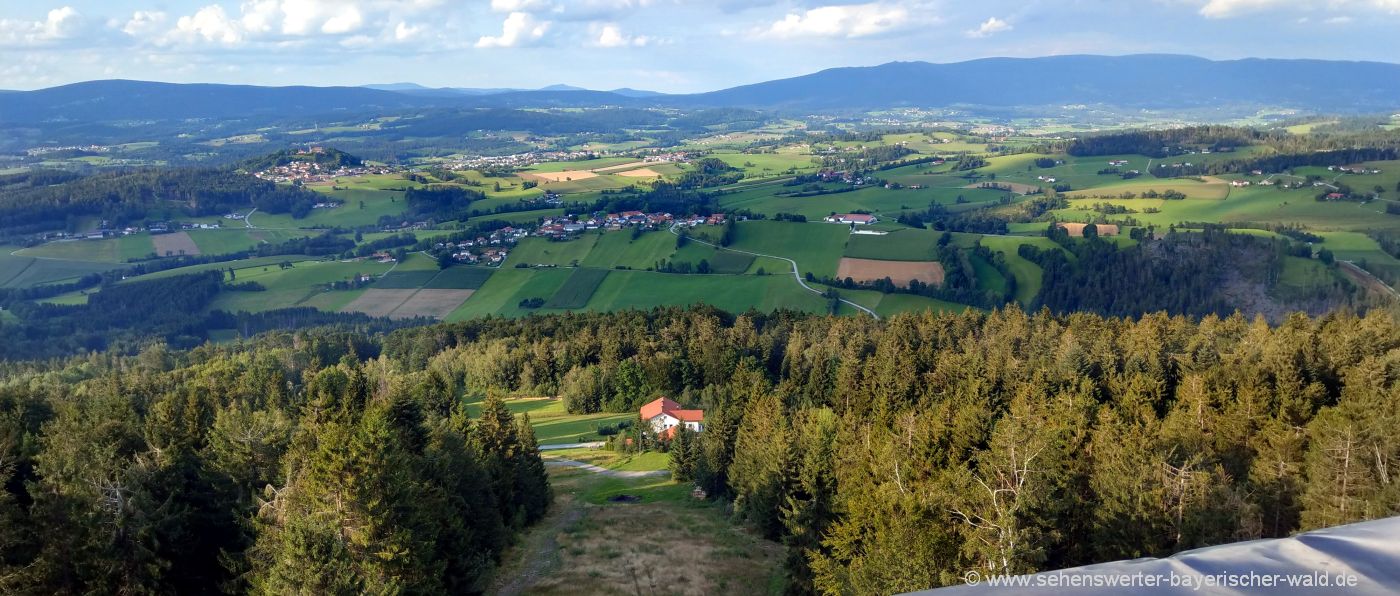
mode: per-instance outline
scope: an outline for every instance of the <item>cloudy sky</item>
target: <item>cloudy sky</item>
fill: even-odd
[[[599,89],[629,87],[674,92],[700,91],[802,74],[834,66],[869,65],[898,60],[955,61],[981,57],[1068,54],[1185,53],[1213,58],[1286,57],[1396,61],[1400,53],[1400,0],[877,0],[860,3],[818,0],[65,0],[31,2],[0,0],[0,89],[29,89],[100,78],[264,84],[353,85],[410,81],[432,86],[533,87],[563,83]]]

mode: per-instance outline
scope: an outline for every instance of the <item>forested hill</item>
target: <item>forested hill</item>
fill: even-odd
[[[897,107],[976,107],[1092,105],[1171,110],[1177,109],[1266,106],[1335,113],[1388,113],[1400,106],[1400,64],[1280,59],[1209,60],[1190,56],[1164,55],[1097,56],[1074,55],[1031,58],[992,58],[953,63],[902,62],[866,67],[835,68],[787,79],[769,81],[698,94],[659,95],[618,92],[549,89],[481,94],[441,93],[356,87],[266,87],[204,84],[188,85],[131,81],[93,81],[40,90],[0,94],[0,124],[34,124],[55,120],[86,122],[145,120],[296,118],[337,113],[382,113],[429,108],[655,107],[735,107],[808,110],[852,110]]]
[[[954,63],[902,62],[870,67],[836,68],[794,78],[765,82],[674,99],[688,104],[806,109],[847,109],[910,106],[930,107],[959,105],[986,106],[1089,104],[1166,109],[1239,104],[1276,106],[1343,113],[1388,110],[1400,106],[1400,65],[1380,63],[1261,59],[1214,61],[1188,56],[1160,55],[1124,56],[1058,56],[1034,58],[993,58]]]
[[[247,174],[227,170],[203,168],[147,169],[110,171],[84,177],[58,176],[43,170],[0,176],[0,229],[15,235],[65,227],[66,221],[78,216],[99,216],[115,227],[145,219],[167,219],[172,217],[220,215],[256,207],[264,211],[304,217],[318,199],[312,191],[262,180]]]
[[[4,364],[0,385],[0,593],[183,593],[214,586],[261,593],[470,592],[481,589],[510,533],[538,518],[550,498],[527,420],[512,422],[500,402],[488,397],[480,417],[465,418],[462,400],[502,394],[561,395],[571,412],[628,412],[661,394],[706,411],[692,474],[712,499],[732,500],[736,520],[785,545],[791,593],[896,593],[958,582],[965,572],[1021,573],[1172,552],[1400,514],[1400,486],[1391,477],[1400,447],[1400,328],[1390,315],[1292,317],[1276,328],[1240,317],[1122,319],[1020,312],[902,315],[881,321],[781,313],[737,316],[702,308],[481,320],[403,330],[372,339],[311,331],[263,336],[248,344],[172,352],[155,346],[132,358],[107,354],[61,362]]]
[[[354,167],[362,165],[363,161],[357,157],[333,148],[325,148],[318,151],[307,152],[298,150],[284,150],[264,156],[252,158],[237,164],[237,168],[250,172],[256,172],[274,167],[287,165],[296,162],[304,162],[313,163],[332,170],[339,167]]]

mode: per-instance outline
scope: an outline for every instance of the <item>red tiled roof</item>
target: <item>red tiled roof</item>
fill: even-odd
[[[674,417],[682,421],[689,422],[703,422],[704,416],[703,410],[693,409],[695,410],[678,410],[680,409],[667,412]]]
[[[640,412],[642,419],[649,420],[668,411],[680,410],[680,404],[668,398],[663,397],[655,400],[641,407]]]
[[[704,418],[704,410],[694,409],[681,409],[680,404],[668,398],[662,397],[645,405],[640,408],[640,413],[643,420],[650,420],[662,414],[666,414],[685,422],[702,422]]]

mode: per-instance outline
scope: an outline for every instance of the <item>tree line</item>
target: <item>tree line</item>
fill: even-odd
[[[473,416],[448,380],[429,372],[404,373],[385,361],[372,361],[373,344],[345,333],[265,336],[255,349],[204,348],[180,353],[155,344],[133,358],[109,354],[52,365],[8,365],[0,379],[0,589],[6,593],[478,593],[485,590],[504,551],[519,531],[542,518],[553,498],[527,417],[515,419],[497,396],[487,397]]]
[[[660,394],[705,411],[706,429],[687,450],[688,473],[713,498],[730,500],[737,517],[785,546],[792,593],[892,593],[960,582],[964,572],[1021,573],[1174,552],[1237,540],[1287,536],[1290,532],[1400,514],[1400,486],[1388,471],[1400,452],[1393,429],[1400,420],[1400,331],[1391,315],[1334,313],[1318,319],[1292,314],[1276,327],[1240,316],[1108,318],[1093,314],[1027,313],[1014,308],[988,313],[901,315],[887,319],[818,317],[789,313],[731,315],[704,308],[469,322],[399,331],[385,340],[384,353],[405,366],[461,380],[469,393],[508,391],[526,395],[561,395],[571,410],[628,412]]]

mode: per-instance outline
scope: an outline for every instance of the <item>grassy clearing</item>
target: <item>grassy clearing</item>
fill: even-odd
[[[455,266],[442,271],[423,287],[427,289],[478,289],[483,286],[495,270],[491,268],[460,266]]]
[[[593,246],[581,262],[582,266],[610,269],[620,267],[635,269],[646,269],[654,266],[658,260],[665,259],[674,251],[676,237],[668,232],[656,231],[644,233],[634,240],[630,231],[616,231],[598,235]]]
[[[118,239],[105,239],[103,240],[65,240],[50,242],[18,251],[15,255],[38,258],[107,263],[121,263],[119,244]]]
[[[1338,280],[1337,275],[1320,261],[1289,256],[1284,258],[1284,265],[1278,281],[1279,286],[1283,289],[1300,291],[1318,287],[1328,285]]]
[[[521,240],[511,252],[505,265],[512,266],[519,264],[538,265],[551,265],[563,267],[573,267],[582,264],[600,238],[599,234],[589,233],[572,240],[560,242],[538,237],[531,237]]]
[[[936,260],[938,250],[937,243],[943,232],[928,230],[906,229],[894,232],[881,236],[852,234],[849,239],[843,256],[851,258],[903,261],[927,261]]]
[[[756,258],[752,255],[723,250],[718,250],[708,261],[713,272],[721,274],[742,274],[749,270]]]
[[[374,283],[374,289],[416,289],[422,287],[437,277],[438,272],[429,270],[403,271],[394,271],[387,274]]]
[[[1005,257],[1008,268],[1016,281],[1015,299],[1023,305],[1029,305],[1040,291],[1043,281],[1043,270],[1036,264],[1018,255],[1019,246],[1027,244],[1046,249],[1059,247],[1047,238],[1037,237],[985,236],[981,241],[983,245],[994,251],[999,252]]]
[[[802,273],[810,272],[819,277],[829,277],[834,275],[849,236],[849,229],[845,226],[820,223],[799,223],[760,221],[749,221],[736,224],[736,237],[730,248],[793,259]]]
[[[611,470],[622,471],[652,471],[665,470],[669,469],[670,457],[668,453],[658,452],[625,453],[598,448],[585,448],[550,450],[547,455],[591,464]]]
[[[674,483],[665,478],[615,479],[576,469],[552,468],[550,474],[557,498],[550,516],[521,539],[521,545],[510,553],[501,569],[497,590],[508,591],[519,589],[531,594],[614,594],[625,592],[703,595],[719,593],[782,594],[785,586],[781,563],[783,551],[779,544],[763,540],[731,522],[724,508],[714,502],[690,498],[688,485]],[[607,498],[623,494],[641,498],[639,503],[610,503]]]
[[[573,271],[565,282],[544,305],[545,308],[567,310],[583,308],[598,288],[609,275],[609,271],[605,269],[578,268]]]
[[[635,271],[613,271],[594,294],[586,308],[591,311],[609,311],[633,309],[644,310],[659,306],[706,304],[731,312],[740,313],[751,309],[766,312],[781,308],[788,308],[810,312],[824,312],[827,303],[820,296],[802,289],[790,276],[704,275],[682,275]]]
[[[33,258],[10,255],[7,249],[0,257],[0,288],[26,288],[41,285],[75,281],[84,276],[117,268],[118,264]]]
[[[549,398],[514,398],[505,400],[507,408],[514,414],[529,414],[539,444],[544,445],[598,441],[603,439],[596,431],[601,426],[614,426],[621,422],[636,420],[636,413],[568,414],[562,400]],[[474,418],[480,415],[482,399],[474,399],[466,402],[468,414]]]
[[[503,268],[492,275],[474,295],[446,318],[449,322],[487,316],[523,316],[536,312],[519,306],[520,301],[532,298],[548,299],[561,287],[572,271],[558,268],[534,269]]]

